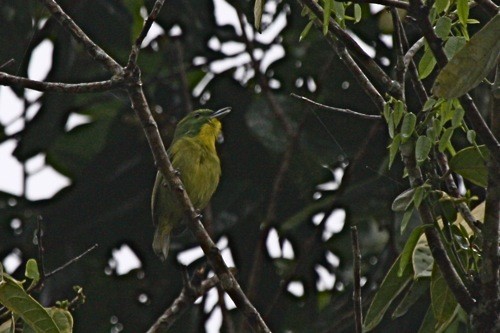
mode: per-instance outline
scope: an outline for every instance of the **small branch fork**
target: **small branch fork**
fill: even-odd
[[[73,93],[105,91],[117,88],[124,88],[128,94],[132,107],[141,121],[157,167],[173,189],[189,219],[187,225],[200,244],[221,285],[244,315],[252,329],[257,332],[271,332],[259,313],[247,298],[233,274],[225,263],[218,249],[204,228],[198,213],[194,208],[179,177],[175,173],[158,130],[158,127],[152,115],[142,87],[141,72],[137,64],[140,46],[161,9],[165,0],[156,0],[140,34],[132,46],[127,65],[123,67],[91,40],[54,0],[39,0],[50,12],[55,19],[65,28],[69,30],[78,43],[82,44],[84,48],[91,57],[112,73],[112,78],[106,81],[80,84],[50,83],[33,81],[28,79],[14,76],[4,73],[0,73],[0,84],[7,85],[14,85],[41,91],[47,91]],[[80,256],[64,265],[61,269],[79,259]],[[55,274],[55,270],[48,274]],[[11,63],[7,62],[3,67]]]
[[[152,333],[167,331],[175,322],[196,300],[198,298],[202,296],[212,288],[218,285],[220,281],[217,275],[202,280],[206,269],[202,268],[197,271],[190,280],[186,270],[183,271],[183,277],[184,285],[180,294],[151,327],[146,333]]]

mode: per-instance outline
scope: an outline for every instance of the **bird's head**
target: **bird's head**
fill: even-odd
[[[231,107],[226,107],[216,111],[208,109],[199,109],[190,113],[180,121],[177,125],[174,136],[174,141],[186,136],[193,137],[198,137],[202,140],[207,140],[213,142],[221,132],[221,124],[219,119],[227,114],[231,111]]]

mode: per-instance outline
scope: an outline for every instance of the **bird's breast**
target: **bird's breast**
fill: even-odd
[[[202,209],[207,205],[218,184],[221,172],[219,159],[214,146],[208,146],[199,142],[192,138],[180,140],[172,147],[174,152],[172,162],[175,169],[179,170],[181,179],[190,198],[195,208]]]

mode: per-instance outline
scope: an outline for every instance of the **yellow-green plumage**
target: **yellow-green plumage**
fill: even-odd
[[[181,179],[194,207],[199,210],[205,208],[217,187],[221,172],[220,163],[214,143],[221,132],[221,122],[217,119],[231,111],[229,107],[216,112],[207,109],[197,110],[192,112],[180,121],[176,128],[173,141],[168,151],[173,167],[180,172]],[[156,227],[153,243],[153,248],[156,254],[163,260],[167,258],[170,242],[170,234],[173,229],[180,226],[184,217],[184,211],[175,194],[167,183],[162,174],[158,172],[155,181],[152,197],[152,211],[153,221]]]

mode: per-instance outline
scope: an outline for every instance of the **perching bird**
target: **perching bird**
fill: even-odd
[[[205,208],[217,187],[221,173],[220,162],[215,146],[216,139],[221,135],[221,123],[218,119],[232,111],[230,106],[216,111],[202,109],[191,112],[177,124],[172,143],[168,150],[168,154],[175,169],[180,173],[180,177],[195,209],[200,210]],[[158,171],[153,189],[151,206],[153,221],[156,228],[153,243],[154,252],[159,256],[162,261],[166,260],[170,244],[170,235],[173,229],[181,226],[184,215],[184,211],[176,196],[172,191],[169,185],[160,172]]]

